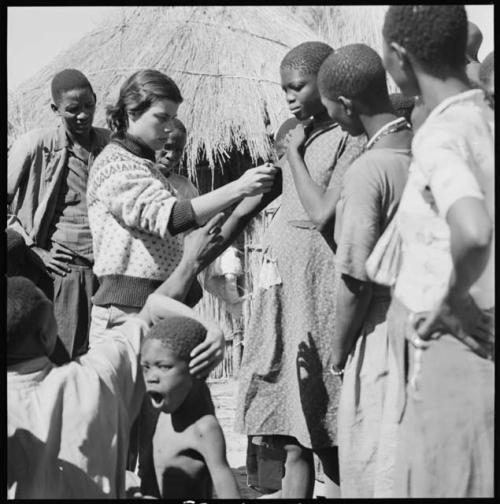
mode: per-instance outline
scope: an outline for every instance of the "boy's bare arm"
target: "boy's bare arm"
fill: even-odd
[[[227,461],[224,435],[220,426],[214,415],[206,415],[198,420],[195,426],[196,445],[195,448],[204,458],[212,479],[215,491],[218,498],[232,498],[239,499],[240,497],[237,484]]]
[[[172,273],[148,298],[144,307],[138,315],[150,325],[163,318],[174,315],[182,315],[198,319],[192,310],[178,301],[183,302],[194,280],[201,261],[213,242],[218,239],[223,214],[219,214],[214,217],[204,226],[192,232],[185,240],[183,256],[178,266]]]

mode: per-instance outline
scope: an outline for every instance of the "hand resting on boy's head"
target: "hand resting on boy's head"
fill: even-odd
[[[183,256],[181,261],[188,269],[198,272],[205,256],[219,243],[221,226],[225,214],[219,213],[213,217],[204,225],[185,236]],[[224,355],[225,341],[223,332],[214,322],[203,320],[202,322],[207,328],[207,333],[205,341],[192,350],[189,366],[191,374],[199,378],[207,376],[222,360]],[[147,310],[147,318],[154,324],[169,315],[165,307],[165,298],[160,288],[157,292],[150,295],[144,309]],[[185,306],[185,316],[192,318],[191,308]]]

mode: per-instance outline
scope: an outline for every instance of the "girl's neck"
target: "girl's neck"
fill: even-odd
[[[395,114],[393,111],[387,111],[368,116],[359,116],[367,135],[368,141],[373,139],[374,143],[370,148],[373,149],[387,148],[392,149],[401,149],[406,150],[411,148],[412,133],[410,128],[404,128],[386,135],[379,136],[379,133],[384,130],[384,127],[389,127],[390,123],[403,119]],[[374,136],[380,137],[375,140]]]
[[[419,85],[421,98],[430,112],[443,101],[451,97],[472,89],[464,71],[459,71],[443,79],[424,73],[419,74],[417,77]]]
[[[392,112],[388,111],[372,115],[360,115],[359,118],[362,124],[368,139],[370,139],[385,125],[392,121],[398,119],[398,116]]]
[[[202,383],[194,379],[193,385],[186,398],[182,404],[171,415],[172,425],[176,431],[183,430],[201,417],[207,414],[206,408],[204,406],[204,399],[202,389]]]
[[[312,117],[312,119],[311,124],[313,129],[320,125],[321,125],[328,122],[332,122],[325,108],[322,111]]]

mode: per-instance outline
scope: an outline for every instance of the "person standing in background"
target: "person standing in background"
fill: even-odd
[[[92,298],[97,289],[98,282],[92,270],[94,261],[91,232],[88,218],[86,194],[89,171],[96,157],[109,141],[109,130],[92,127],[97,99],[91,85],[83,73],[74,69],[65,69],[54,76],[51,85],[52,103],[51,108],[61,121],[58,127],[30,131],[16,140],[9,150],[8,161],[8,202],[19,226],[13,228],[21,232],[27,244],[41,259],[53,279],[53,293],[54,311],[58,326],[60,343],[52,357],[58,364],[87,352]]]
[[[473,89],[466,73],[467,17],[464,5],[393,5],[387,10],[383,30],[383,64],[404,94],[421,97],[429,113],[414,136],[409,177],[395,219],[401,239],[401,262],[388,315],[389,343],[398,363],[398,376],[401,381],[398,409],[400,419],[394,497],[494,497],[494,401],[495,397],[494,332],[495,297],[494,292],[494,113],[481,89]],[[409,367],[405,367],[405,351]]]

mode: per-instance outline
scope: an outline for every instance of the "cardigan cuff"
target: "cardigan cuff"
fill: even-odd
[[[192,228],[197,227],[197,224],[191,202],[188,200],[181,200],[175,202],[172,208],[167,228],[170,234],[174,236],[180,233],[187,231]]]
[[[99,287],[92,298],[93,305],[102,306],[117,305],[137,308],[141,309],[145,304],[148,297],[151,294],[162,284],[162,280],[153,280],[145,278],[114,274],[99,276]]]

